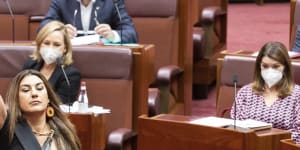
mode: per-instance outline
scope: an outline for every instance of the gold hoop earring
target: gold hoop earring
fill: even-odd
[[[55,112],[53,107],[52,106],[48,106],[47,109],[46,114],[48,118],[52,118],[54,116]]]

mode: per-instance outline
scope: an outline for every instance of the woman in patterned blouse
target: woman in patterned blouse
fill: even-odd
[[[252,119],[272,123],[273,127],[292,131],[292,138],[296,144],[300,144],[300,86],[294,83],[293,73],[291,66],[291,62],[289,58],[288,51],[282,43],[276,42],[267,42],[261,49],[256,59],[254,74],[254,81],[251,83],[241,88],[238,93],[236,99],[236,120]],[[234,118],[234,104],[231,110],[231,117]]]

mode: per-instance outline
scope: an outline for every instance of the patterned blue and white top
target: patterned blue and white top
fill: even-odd
[[[236,119],[240,120],[251,119],[262,121],[269,123],[272,123],[274,128],[277,128],[291,131],[293,140],[296,144],[300,144],[300,86],[296,84],[292,93],[292,94],[282,99],[277,100],[270,106],[266,106],[263,95],[254,93],[253,89],[251,84],[248,84],[240,89],[237,95],[236,102]],[[234,104],[231,110],[231,117],[234,118]]]

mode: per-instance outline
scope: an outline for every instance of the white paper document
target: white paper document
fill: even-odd
[[[210,117],[206,117],[194,120],[189,123],[195,124],[208,126],[215,127],[222,127],[227,126],[233,123],[231,119],[222,118],[211,116]]]
[[[195,124],[207,126],[216,127],[220,127],[233,126],[234,124],[234,120],[232,119],[223,118],[212,116],[208,117],[206,117],[198,119],[191,121],[190,122],[190,123]],[[261,122],[263,121],[258,121],[251,119],[247,119],[245,120],[236,120],[236,126],[241,128],[257,130],[266,129],[272,128],[272,124],[271,123]]]
[[[64,105],[60,105],[60,107],[63,111],[64,112],[70,112],[74,113],[74,112],[78,113],[76,112],[83,113],[94,113],[95,115],[98,114],[106,114],[111,112],[110,109],[104,109],[103,107],[99,106],[92,106],[87,108],[89,109],[85,110],[83,111],[85,112],[79,111],[78,106],[74,101],[74,104],[69,107],[70,106],[63,104]]]
[[[91,35],[87,35],[83,36],[75,37],[71,39],[71,44],[74,45],[84,45],[95,44],[100,42],[100,36],[98,34],[95,34]]]
[[[77,34],[81,34],[85,35],[96,34],[96,32],[92,30],[85,31],[81,30],[77,30]]]

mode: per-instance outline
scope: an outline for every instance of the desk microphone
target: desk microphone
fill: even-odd
[[[122,18],[119,10],[118,3],[119,0],[112,0],[114,4],[116,10],[120,21],[121,23],[120,37],[120,41],[121,47],[123,45],[122,34],[123,27],[122,26]]]
[[[234,111],[233,109],[234,113],[234,129],[236,129],[236,102],[237,90],[237,86],[238,78],[236,74],[233,75],[234,90]]]
[[[76,19],[77,13],[77,9],[74,10],[73,19],[73,25],[76,29]]]
[[[4,0],[6,3],[8,9],[11,17],[12,27],[12,42],[15,43],[15,23],[14,16],[11,5],[9,0]]]
[[[69,90],[69,94],[70,92],[71,87],[69,79],[65,72],[64,66],[62,62],[62,60],[60,57],[56,59],[57,64],[60,66],[63,73],[65,79],[67,83]],[[68,93],[68,98],[67,96],[68,100],[69,112],[70,112],[71,101],[70,100],[70,96]]]

